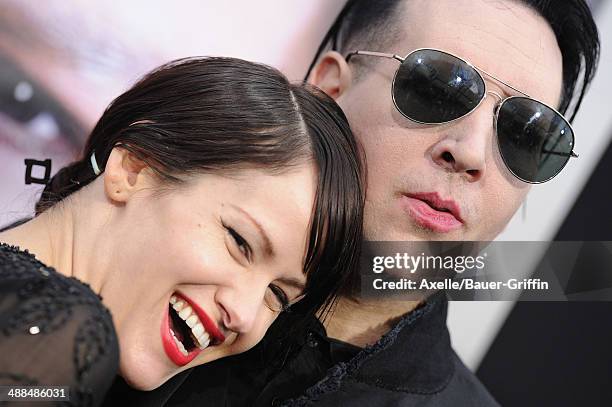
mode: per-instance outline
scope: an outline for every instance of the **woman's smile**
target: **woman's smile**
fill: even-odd
[[[209,347],[219,345],[225,341],[225,337],[213,321],[199,305],[182,293],[176,292],[170,297],[168,310],[162,321],[161,333],[164,350],[172,362],[179,366],[183,366],[191,361],[202,351]]]

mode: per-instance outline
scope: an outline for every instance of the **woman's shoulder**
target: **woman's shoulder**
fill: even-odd
[[[44,308],[44,313],[50,315],[65,312],[74,313],[75,307],[83,308],[85,314],[97,313],[102,318],[112,321],[111,315],[107,308],[103,305],[101,297],[92,290],[89,285],[75,278],[66,276],[58,272],[52,267],[45,265],[26,249],[0,242],[0,290],[7,299],[12,293],[16,301],[13,305],[17,306],[26,302],[39,304],[37,308]]]
[[[31,252],[0,242],[0,382],[13,384],[70,385],[71,396],[79,400],[91,400],[93,405],[97,404],[112,381],[118,369],[118,341],[110,312],[102,303],[100,297],[86,284],[74,278],[65,276],[41,262]]]
[[[89,285],[75,278],[63,275],[40,261],[26,249],[0,242],[0,280],[4,283],[12,282],[11,286],[15,288],[18,281],[24,282],[22,289],[18,293],[20,297],[28,297],[34,294],[69,294],[68,301],[74,305],[81,304],[88,304],[99,307],[108,312],[101,301],[101,297],[92,290]],[[46,292],[40,292],[43,288]]]
[[[27,249],[23,250],[16,246],[0,242],[0,276],[3,278],[27,278],[32,276],[31,272],[46,267],[43,263],[36,259],[34,255],[30,253]]]

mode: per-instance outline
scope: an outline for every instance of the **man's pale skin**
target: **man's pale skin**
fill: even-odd
[[[455,240],[491,241],[502,231],[522,203],[529,189],[527,184],[516,179],[504,165],[499,154],[494,127],[494,111],[500,100],[489,95],[475,111],[455,122],[444,125],[428,126],[414,123],[405,118],[395,109],[391,96],[392,79],[399,62],[385,59],[367,60],[355,58],[348,65],[342,55],[332,50],[323,56],[308,79],[335,99],[347,115],[352,129],[365,151],[368,166],[367,179],[368,185],[364,227],[366,240],[376,241]],[[562,57],[554,33],[544,18],[521,2],[506,0],[495,1],[477,0],[410,0],[400,6],[404,23],[399,39],[386,50],[370,46],[367,50],[405,55],[418,48],[435,48],[455,54],[534,98],[552,106],[559,106],[562,89]],[[326,324],[329,336],[360,346],[372,344],[391,328],[397,317],[413,309],[418,303],[382,301],[366,302],[343,297]],[[437,192],[443,199],[452,199],[460,206],[463,222],[461,228],[445,233],[435,232],[414,223],[399,204],[399,198],[405,193]],[[517,95],[511,90],[485,77],[487,89],[505,97]],[[355,81],[355,64],[363,64],[363,74]]]

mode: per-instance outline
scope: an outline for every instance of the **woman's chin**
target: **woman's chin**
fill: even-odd
[[[177,373],[176,370],[170,373],[167,366],[155,366],[151,363],[148,364],[141,360],[132,361],[126,360],[121,360],[120,365],[119,374],[130,387],[142,391],[150,391],[159,387]]]
[[[220,347],[213,346],[202,352],[198,358],[183,366],[178,366],[172,362],[162,350],[158,355],[148,349],[147,344],[125,341],[121,342],[124,346],[120,348],[119,374],[131,388],[142,391],[151,391],[161,386],[174,376],[187,369],[214,361],[218,359],[247,351],[255,345],[261,337],[257,336],[258,340],[235,341],[235,335],[231,335]]]
[[[129,386],[134,389],[141,391],[150,391],[154,390],[162,385],[166,381],[173,376],[169,376],[165,378],[160,378],[144,377],[132,374],[127,375],[122,373],[119,374]]]

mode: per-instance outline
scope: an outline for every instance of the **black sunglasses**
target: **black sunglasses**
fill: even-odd
[[[396,59],[400,64],[394,76],[392,88],[392,97],[397,110],[409,120],[423,124],[442,124],[455,121],[473,112],[490,93],[499,99],[495,112],[494,120],[500,153],[505,164],[515,177],[527,183],[543,183],[555,177],[565,166],[571,157],[579,157],[573,150],[574,142],[574,132],[568,121],[555,109],[531,97],[455,55],[436,49],[425,48],[415,50],[403,58],[398,55],[366,51],[353,51],[346,56],[347,63],[352,56],[361,55]],[[483,74],[522,95],[503,98],[494,91],[487,91]]]

